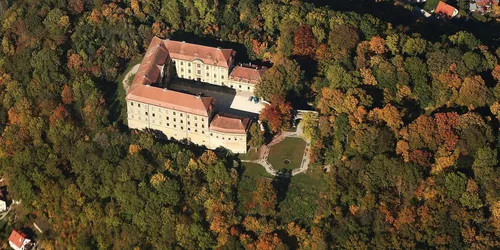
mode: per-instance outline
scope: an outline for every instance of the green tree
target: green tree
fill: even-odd
[[[264,131],[261,131],[258,124],[257,123],[253,123],[250,128],[250,132],[249,130],[250,135],[250,139],[248,142],[249,147],[258,148],[264,144],[265,140],[264,135]]]

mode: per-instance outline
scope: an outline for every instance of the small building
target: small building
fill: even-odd
[[[231,150],[232,152],[237,153],[247,153],[247,133],[251,124],[249,119],[227,114],[219,113],[215,115],[210,124],[210,143],[209,148],[214,149],[221,146]]]
[[[31,249],[32,245],[32,241],[29,239],[27,237],[22,231],[14,230],[13,230],[9,238],[9,243],[10,247],[16,250],[26,250]]]
[[[5,194],[1,188],[0,189],[0,212],[4,212],[6,211],[8,207],[7,206],[7,199]]]
[[[476,12],[480,14],[483,14],[491,11],[492,7],[499,4],[499,0],[472,0],[469,5],[469,10],[472,12]]]
[[[434,12],[435,14],[444,16],[451,19],[457,15],[458,15],[458,10],[454,7],[441,1],[440,1],[437,6]]]
[[[237,90],[237,91],[241,91],[254,92],[254,88],[257,83],[261,82],[263,74],[268,69],[264,67],[260,67],[256,65],[248,64],[242,64],[235,67],[231,72],[229,76],[229,80],[228,82],[230,87]]]

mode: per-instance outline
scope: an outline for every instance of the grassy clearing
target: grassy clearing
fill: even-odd
[[[290,138],[290,137],[273,146],[272,145],[269,155],[268,160],[272,165],[275,170],[286,169],[294,169],[300,167],[306,145],[306,143],[303,139],[299,138]],[[289,164],[284,163],[285,160],[290,160]]]
[[[440,0],[427,0],[424,6],[424,10],[428,11],[429,12],[433,11],[437,6]]]
[[[261,165],[256,163],[246,163],[242,163],[243,166],[245,170],[244,169],[243,175],[246,176],[250,177],[254,179],[263,177],[266,178],[273,178],[273,176],[266,172],[265,168]]]
[[[258,160],[259,156],[258,151],[252,148],[245,154],[241,154],[239,155],[239,159],[244,160]]]

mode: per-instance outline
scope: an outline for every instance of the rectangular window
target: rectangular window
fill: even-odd
[[[207,71],[209,68],[209,66],[206,66]]]
[[[198,132],[195,128],[195,133],[197,133]]]
[[[188,131],[190,131],[190,128],[188,126]]]
[[[183,115],[184,114],[180,113],[180,117],[183,117]]]
[[[148,114],[148,112],[145,112],[146,117]]]
[[[176,112],[174,110],[173,115],[176,115]]]
[[[248,90],[250,90],[250,87],[247,87]]]
[[[181,120],[180,123],[183,123],[183,120]]]
[[[214,74],[214,78],[215,77],[218,75]]]
[[[197,64],[197,68],[200,68],[202,66],[199,64]]]
[[[213,133],[210,133],[210,136],[213,136]]]
[[[176,118],[174,118],[173,121],[176,122]]]
[[[140,103],[139,102],[138,107],[141,107]]]
[[[185,69],[181,68],[181,72],[184,72],[184,70]]]
[[[199,70],[197,70],[197,74],[201,74],[201,71]]]
[[[202,131],[202,134],[205,134],[205,131]]]
[[[130,102],[131,106],[133,106],[133,102]]]
[[[181,60],[180,65],[183,65],[183,62]]]
[[[152,116],[155,117],[155,115],[156,114],[152,113]]]
[[[188,120],[187,124],[190,125],[190,122]]]
[[[206,73],[206,76],[209,77],[209,73]]]
[[[204,118],[202,118],[201,121],[204,121]]]
[[[231,138],[228,138],[228,140],[231,140]]]
[[[166,125],[169,126],[170,126],[168,122]]]
[[[224,76],[222,74],[221,79],[224,79]]]
[[[181,126],[181,130],[183,130],[183,126]]]
[[[189,68],[188,73],[191,73],[191,70]]]
[[[202,128],[204,128],[204,125],[202,125]]]
[[[197,123],[195,123],[195,127],[197,127]]]
[[[240,84],[239,86],[240,90],[242,86]]]
[[[175,123],[174,125],[173,125],[175,129],[176,127]]]
[[[166,117],[166,120],[169,120],[169,117]]]
[[[188,66],[191,66],[191,63],[188,63]]]
[[[195,115],[194,119],[197,120],[197,117]]]

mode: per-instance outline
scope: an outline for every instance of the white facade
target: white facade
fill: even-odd
[[[173,64],[174,62],[177,77],[185,79],[195,80],[221,86],[228,86],[228,82],[229,68],[214,65],[206,64],[200,59],[195,59],[192,61],[177,59],[173,59]]]
[[[180,141],[185,140],[191,143],[205,146],[210,149],[215,149],[222,146],[230,150],[235,153],[247,153],[247,137],[246,133],[241,134],[227,133],[222,133],[215,131],[211,131],[209,127],[209,116],[204,116],[161,107],[140,102],[127,100],[128,127],[136,129],[153,129],[163,132],[169,138],[173,138]]]
[[[3,212],[7,210],[7,202],[3,200],[0,200],[0,212]]]

